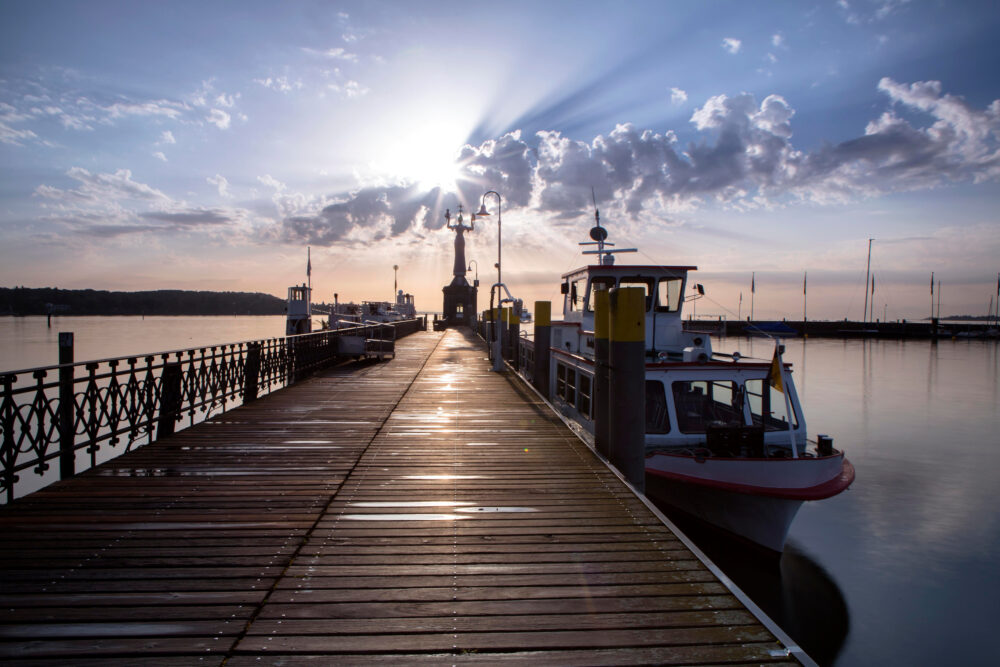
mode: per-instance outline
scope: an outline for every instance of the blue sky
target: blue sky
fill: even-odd
[[[558,300],[558,274],[584,263],[577,246],[592,222],[591,187],[613,240],[642,248],[642,263],[697,264],[709,298],[698,303],[699,314],[747,314],[751,272],[756,272],[756,316],[801,318],[803,272],[808,271],[811,318],[861,318],[867,238],[873,238],[876,316],[916,318],[928,315],[930,271],[942,282],[942,313],[985,313],[1000,270],[997,212],[1000,199],[1000,54],[994,45],[1000,10],[988,2],[824,1],[789,2],[171,2],[1,2],[0,17],[0,284],[115,289],[229,289],[278,293],[304,278],[305,246],[312,246],[316,300],[390,298],[393,263],[421,309],[440,309],[441,287],[450,281],[451,237],[442,227],[444,208],[477,206],[482,193],[493,188],[503,195],[504,278],[519,297]],[[470,235],[467,253],[486,277],[496,257],[495,217]]]

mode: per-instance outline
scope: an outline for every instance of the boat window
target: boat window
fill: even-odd
[[[576,401],[576,370],[561,364],[557,363],[557,371],[556,394],[568,404],[575,407]]]
[[[788,419],[784,394],[773,387],[763,379],[746,381],[746,395],[753,425],[758,426],[764,426],[766,431],[775,431],[788,430]],[[798,419],[793,410],[793,428],[798,428]]]
[[[591,404],[592,380],[591,376],[581,372],[578,377],[578,410],[583,417],[587,419],[591,419]]]
[[[682,297],[682,292],[683,278],[660,278],[658,285],[656,312],[676,312],[680,309]]]
[[[600,276],[592,279],[590,287],[587,296],[587,300],[585,308],[587,312],[594,312],[595,308],[595,301],[594,292],[598,289],[609,289],[615,286],[616,282],[616,278],[609,276]]]
[[[581,309],[581,301],[584,295],[584,290],[586,286],[584,277],[571,282],[570,289],[570,309],[575,311]]]
[[[677,416],[678,427],[682,433],[705,433],[708,426],[740,426],[744,424],[741,394],[736,383],[732,381],[676,381],[671,384]]]
[[[640,287],[644,289],[645,299],[645,306],[646,312],[649,312],[651,306],[652,296],[654,292],[655,279],[651,277],[635,276],[621,278],[619,284],[619,288],[634,287]]]
[[[656,380],[645,380],[645,433],[664,434],[670,432],[670,422],[663,382]]]

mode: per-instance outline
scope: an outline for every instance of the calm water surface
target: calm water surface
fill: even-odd
[[[83,361],[205,346],[283,336],[285,328],[285,315],[270,316],[105,316],[52,317],[52,327],[47,327],[46,317],[0,317],[0,370],[15,370],[58,363],[58,332],[74,332],[74,361]]]
[[[785,359],[791,363],[811,434],[828,433],[856,466],[857,480],[847,492],[826,501],[804,504],[791,530],[788,550],[777,564],[735,544],[700,534],[711,556],[821,663],[843,665],[908,664],[998,664],[994,635],[1000,619],[1000,427],[1000,346],[995,342],[872,341],[811,339],[786,341]],[[714,341],[716,349],[769,359],[774,345],[768,340],[730,338]]]
[[[994,636],[1000,620],[1000,347],[995,341],[872,341],[812,339],[786,341],[785,360],[791,363],[811,434],[828,433],[856,466],[858,478],[850,490],[833,499],[804,505],[793,525],[787,549],[779,561],[690,525],[683,526],[711,557],[821,664],[852,665],[998,664]],[[56,363],[58,331],[74,331],[77,361],[278,336],[284,332],[284,317],[55,317],[49,330],[43,318],[0,317],[0,371]],[[713,341],[717,350],[770,359],[774,344],[764,339],[725,338]]]

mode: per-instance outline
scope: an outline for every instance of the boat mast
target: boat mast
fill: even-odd
[[[868,255],[866,273],[865,293],[864,324],[867,325],[868,319],[868,305],[870,274],[871,245],[874,238],[868,238]]]

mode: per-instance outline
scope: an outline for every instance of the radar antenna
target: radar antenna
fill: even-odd
[[[592,199],[594,206],[595,226],[591,228],[589,235],[592,241],[588,242],[580,242],[579,245],[596,245],[598,250],[584,250],[583,254],[598,254],[598,264],[603,265],[612,265],[614,261],[613,253],[618,252],[636,252],[636,249],[628,249],[606,250],[604,246],[613,246],[616,244],[606,241],[608,234],[606,229],[601,226],[599,211],[596,200],[596,194],[592,185]]]

